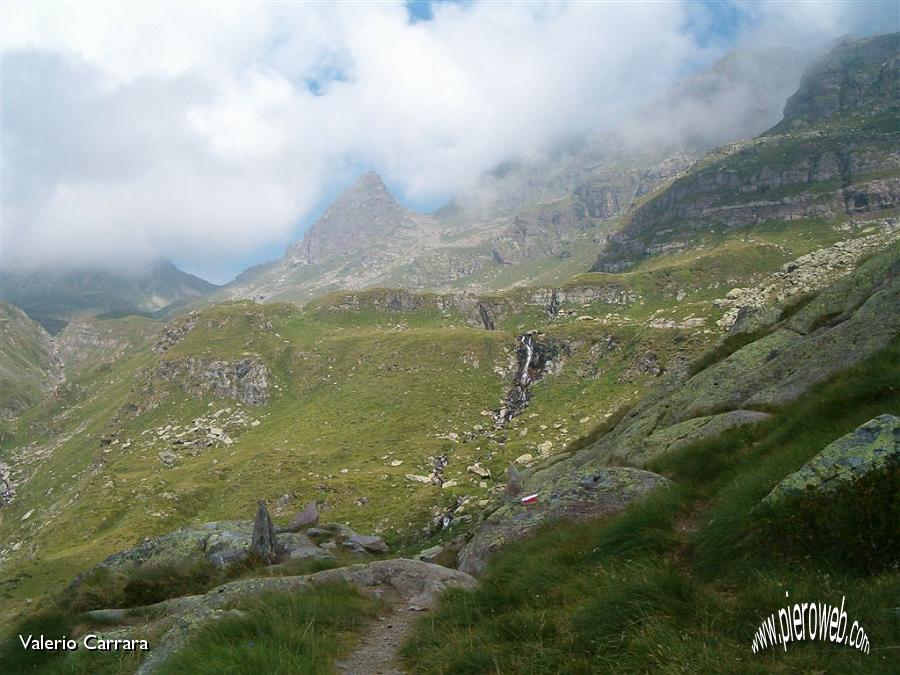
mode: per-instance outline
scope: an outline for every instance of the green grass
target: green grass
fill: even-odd
[[[813,388],[807,395],[777,411],[769,422],[734,430],[655,460],[651,468],[673,479],[675,487],[648,496],[615,518],[578,524],[549,523],[532,538],[509,545],[492,560],[477,591],[450,591],[436,614],[422,620],[402,653],[415,673],[620,673],[624,672],[707,673],[811,672],[896,673],[900,623],[893,608],[900,593],[900,571],[897,567],[897,470],[873,477],[856,490],[832,495],[822,513],[814,518],[796,502],[795,521],[756,509],[757,504],[781,478],[796,470],[828,444],[879,413],[900,413],[900,339],[885,351]],[[813,642],[752,654],[751,639],[762,618],[786,604],[785,592],[798,601],[838,602],[845,595],[848,614],[866,628],[873,647],[869,656],[842,646]]]
[[[29,411],[16,422],[15,439],[0,447],[5,462],[52,447],[37,463],[24,463],[31,481],[0,514],[0,539],[24,544],[17,552],[6,548],[5,581],[0,587],[4,602],[24,611],[24,600],[56,592],[74,576],[109,554],[185,524],[233,518],[252,518],[258,498],[276,499],[293,491],[300,505],[311,498],[328,505],[327,520],[349,523],[356,531],[382,534],[393,548],[418,545],[433,509],[461,496],[482,499],[490,492],[465,468],[477,460],[501,476],[511,460],[551,440],[554,454],[579,447],[580,440],[621,407],[637,400],[655,380],[650,374],[625,374],[633,361],[652,350],[662,363],[696,354],[711,339],[700,331],[657,330],[635,325],[608,325],[570,320],[548,324],[541,307],[528,307],[495,332],[467,326],[452,312],[445,318],[431,302],[410,312],[383,309],[390,290],[360,293],[360,311],[325,310],[320,303],[303,310],[285,304],[224,303],[202,311],[197,329],[160,357],[146,349],[128,351],[118,362],[93,364],[71,375],[66,393]],[[163,382],[153,376],[158,359],[235,359],[258,353],[270,369],[272,400],[263,407],[239,406],[229,399],[193,398],[176,383]],[[498,432],[481,411],[497,409],[510,384],[509,357],[523,328],[542,327],[550,339],[566,345],[561,370],[535,384],[529,412]],[[230,405],[261,422],[234,435],[234,445],[183,454],[175,468],[164,469],[157,454],[169,447],[152,430],[189,421]],[[449,453],[448,477],[460,481],[457,487],[444,490],[407,481],[403,474],[430,472],[430,456]],[[591,349],[613,337],[617,348],[601,356]],[[118,445],[101,446],[100,437],[119,439]],[[460,436],[457,442],[440,437],[452,432]]]
[[[140,652],[113,652],[87,651],[81,641],[86,634],[103,634],[104,626],[87,622],[74,613],[59,609],[50,609],[34,614],[15,625],[0,642],[0,671],[16,675],[31,673],[45,675],[116,675],[135,672],[141,657]],[[44,636],[47,640],[68,638],[76,641],[78,649],[74,651],[60,651],[23,649],[19,636]]]
[[[257,675],[261,673],[332,673],[332,661],[346,650],[355,634],[378,614],[379,605],[348,584],[314,585],[292,593],[270,593],[239,603],[240,616],[228,616],[201,629],[159,672],[163,675],[216,675],[223,673]]]
[[[350,584],[321,584],[290,592],[272,592],[239,601],[224,617],[200,629],[176,655],[167,661],[160,672],[165,674],[242,673],[331,673],[333,660],[347,649],[357,632],[376,616],[380,609],[380,603],[365,596]],[[0,643],[0,668],[4,674],[33,673],[47,675],[109,675],[134,672],[144,654],[139,651],[106,653],[86,651],[80,643],[86,634],[102,634],[109,629],[101,623],[88,621],[75,611],[58,608],[36,613],[16,624]],[[80,644],[77,651],[24,650],[19,639],[20,635],[43,635],[46,639],[69,638]],[[137,627],[135,637],[147,639],[152,649],[160,645],[161,637],[156,630]]]

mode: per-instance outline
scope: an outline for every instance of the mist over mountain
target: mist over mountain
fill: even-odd
[[[789,91],[799,62],[843,33],[877,31],[894,19],[888,3],[766,3],[729,5],[730,23],[719,25],[715,7],[698,3],[554,4],[439,3],[422,19],[401,3],[334,5],[246,4],[202,21],[191,7],[143,8],[104,20],[105,7],[8,2],[3,4],[4,115],[3,267],[112,267],[169,257],[199,276],[223,281],[292,242],[337,189],[368,169],[379,172],[405,206],[418,206],[483,188],[482,176],[499,165],[538,162],[571,139],[614,131],[638,120],[628,137],[646,149],[715,144],[746,135],[754,121],[773,123],[772,112]],[[147,33],[164,46],[158,58],[149,58],[143,46]],[[697,75],[735,48],[740,55],[719,64],[709,76]]]
[[[52,333],[58,333],[72,317],[82,313],[96,314],[102,317],[112,317],[133,314],[152,315],[208,296],[216,287],[208,282],[178,269],[169,260],[159,260],[153,263],[140,266],[129,272],[112,272],[102,269],[73,269],[51,270],[43,268],[26,271],[0,271],[0,295],[4,300],[17,306]]]

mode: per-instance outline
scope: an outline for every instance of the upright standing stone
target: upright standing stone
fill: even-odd
[[[511,501],[518,497],[522,491],[522,475],[513,464],[508,467],[507,475],[508,479],[503,495],[504,501]]]
[[[277,556],[277,540],[275,528],[267,508],[265,500],[258,500],[258,510],[254,522],[251,538],[251,552],[265,562],[270,563],[274,562]]]

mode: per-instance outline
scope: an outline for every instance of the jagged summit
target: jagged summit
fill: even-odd
[[[352,254],[375,239],[380,239],[388,235],[430,228],[430,219],[403,207],[391,196],[379,175],[373,171],[368,171],[338,196],[325,212],[311,227],[302,240],[289,248],[286,257],[295,263],[315,264],[334,254]]]

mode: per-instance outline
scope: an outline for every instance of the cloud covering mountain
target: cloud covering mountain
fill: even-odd
[[[470,3],[433,5],[428,20],[416,20],[404,4],[355,4],[27,3],[2,4],[2,264],[7,267],[95,265],[120,269],[164,254],[219,282],[261,256],[268,245],[286,243],[331,194],[365,167],[374,167],[413,204],[430,203],[469,187],[497,162],[538,155],[563,138],[613,127],[687,76],[736,46],[792,45],[811,49],[845,32],[896,29],[896,5],[852,2],[709,5],[693,3]],[[644,132],[650,137],[691,132],[691,118]]]

